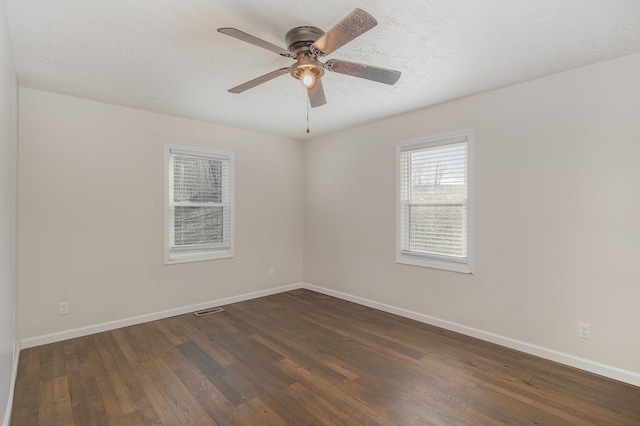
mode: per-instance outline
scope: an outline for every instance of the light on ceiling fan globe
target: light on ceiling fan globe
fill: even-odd
[[[312,86],[314,82],[314,78],[311,75],[307,74],[308,75],[304,75],[304,76],[302,79],[303,84],[307,87],[311,87]]]

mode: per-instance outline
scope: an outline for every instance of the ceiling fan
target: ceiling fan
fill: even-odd
[[[234,28],[218,28],[219,32],[295,60],[294,64],[289,67],[281,68],[229,89],[229,93],[240,93],[287,73],[302,82],[307,90],[311,107],[318,107],[324,105],[326,101],[321,79],[325,71],[349,75],[391,85],[395,84],[400,77],[401,72],[364,64],[334,59],[329,60],[323,63],[318,58],[328,55],[356,38],[377,25],[375,18],[368,13],[361,9],[357,8],[327,32],[312,26],[301,26],[291,29],[285,36],[285,40],[288,50]]]

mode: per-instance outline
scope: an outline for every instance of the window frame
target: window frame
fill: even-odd
[[[174,144],[165,144],[164,167],[164,265],[221,259],[234,257],[235,239],[234,215],[235,211],[234,176],[234,153],[230,152],[206,148],[186,146]],[[229,209],[229,244],[220,249],[209,246],[195,246],[191,248],[175,248],[172,241],[174,225],[173,221],[171,195],[172,181],[171,156],[177,154],[229,161],[229,174],[228,178],[229,194],[229,200],[223,200],[222,204]]]
[[[469,274],[473,273],[474,248],[473,237],[474,233],[473,226],[474,211],[473,207],[474,183],[474,139],[473,132],[471,129],[404,142],[396,143],[396,263]],[[467,165],[466,169],[467,189],[467,197],[466,201],[467,211],[467,255],[466,262],[454,260],[446,256],[408,251],[403,248],[404,232],[406,224],[403,216],[402,183],[402,169],[401,158],[404,151],[429,148],[434,148],[459,143],[467,141]]]

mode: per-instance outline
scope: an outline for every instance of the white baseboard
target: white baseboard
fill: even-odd
[[[302,287],[311,290],[324,294],[397,315],[459,333],[503,346],[563,364],[626,383],[636,386],[640,386],[640,374],[634,372],[603,364],[557,351],[514,339],[470,327],[386,304],[352,295],[302,282]]]
[[[213,307],[226,305],[297,289],[302,288],[302,284],[298,283],[240,295],[206,302],[182,307],[159,312],[151,313],[138,316],[74,329],[45,335],[22,339],[20,343],[23,349],[61,341],[93,334],[129,326],[171,317]]]
[[[241,295],[129,318],[21,340],[19,345],[23,349],[111,330],[128,326],[184,314],[203,309],[235,303],[297,289],[304,288],[352,302],[435,326],[493,343],[603,376],[636,386],[640,386],[640,374],[571,355],[525,342],[492,333],[386,304],[368,299],[333,290],[306,283],[293,284]],[[12,379],[15,383],[15,374],[17,370],[17,356]],[[9,425],[6,417],[4,425]]]
[[[10,383],[10,389],[8,397],[7,406],[2,424],[4,426],[9,426],[11,421],[13,399],[16,381],[18,369],[19,360],[21,345],[20,347],[20,342],[16,340],[14,347],[13,358],[13,362],[11,378]]]

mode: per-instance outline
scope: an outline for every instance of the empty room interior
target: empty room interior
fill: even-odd
[[[176,0],[163,2],[0,0],[0,418],[3,426],[41,425],[484,424],[640,424],[640,4],[637,0],[337,1]]]

